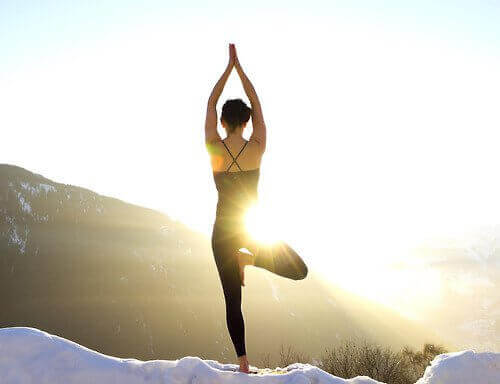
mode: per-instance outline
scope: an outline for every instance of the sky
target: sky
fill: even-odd
[[[59,182],[85,187],[98,193],[154,209],[209,235],[215,217],[216,191],[203,138],[207,98],[228,63],[228,43],[234,43],[243,68],[258,93],[268,131],[267,149],[262,162],[259,197],[266,216],[261,222],[265,231],[288,242],[326,279],[417,316],[406,298],[434,297],[442,282],[438,271],[424,268],[414,249],[448,239],[466,239],[467,234],[498,223],[500,186],[497,174],[500,119],[500,1],[251,1],[174,2],[152,1],[1,1],[0,6],[0,126],[2,133],[1,163],[15,164]],[[218,102],[218,117],[225,99],[239,97],[249,102],[234,70]],[[425,286],[417,295],[411,288],[420,284]]]

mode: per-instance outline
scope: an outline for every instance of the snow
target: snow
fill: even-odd
[[[58,336],[34,328],[24,327],[0,328],[0,382],[7,384],[59,384],[115,383],[126,384],[156,383],[167,384],[245,384],[249,383],[290,384],[381,384],[365,376],[360,376],[346,380],[333,376],[313,365],[297,363],[278,369],[280,374],[272,374],[267,370],[257,375],[250,375],[236,371],[238,366],[234,364],[223,364],[213,360],[203,360],[197,357],[187,356],[177,360],[162,360],[144,361],[128,358],[118,358],[105,355]],[[426,370],[424,377],[419,380],[417,384],[500,384],[500,353],[476,353],[470,350],[439,355]]]
[[[57,191],[55,187],[54,186],[43,183],[39,183],[38,185],[33,185],[33,186],[28,182],[21,182],[20,184],[22,188],[30,192],[32,196],[37,196],[40,194],[41,190],[44,190],[47,197],[48,192],[55,192]]]
[[[23,193],[25,192],[12,188],[12,192],[17,195],[17,198],[19,202],[21,212],[32,217],[35,221],[42,222],[48,222],[49,218],[49,214],[41,215],[34,211],[28,198]],[[22,181],[24,182],[19,182],[19,184],[23,190],[28,192],[32,196],[38,197],[41,191],[45,191],[45,196],[46,198],[49,192],[57,192],[56,188],[50,185],[42,183],[33,186],[28,182]],[[14,187],[14,183],[9,182],[9,187]],[[14,242],[18,243],[19,239],[15,239]],[[14,233],[17,230],[13,229]]]
[[[485,352],[481,353],[477,353],[472,350],[465,350],[467,351],[454,352],[442,354],[435,357],[430,366],[427,367],[423,377],[418,380],[416,384],[443,384],[447,383],[460,384],[468,384],[472,383],[485,384],[500,384],[500,353]]]
[[[10,236],[9,237],[9,244],[17,244],[19,247],[20,252],[24,254],[26,248],[26,244],[28,239],[28,234],[29,230],[27,226],[25,224],[24,227],[24,239],[22,238],[21,237],[17,230],[17,226],[15,222],[15,218],[14,217],[6,216],[6,220],[11,226],[11,227],[8,232]]]
[[[27,202],[23,195],[19,192],[18,194],[18,198],[23,212],[27,213],[31,213],[32,211],[31,206],[28,201]]]

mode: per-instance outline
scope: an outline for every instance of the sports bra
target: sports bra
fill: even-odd
[[[242,170],[237,161],[238,158],[248,144],[247,140],[235,158],[223,140],[220,140],[233,160],[226,171],[213,171],[213,175],[218,193],[218,198],[215,224],[228,224],[236,230],[235,224],[242,224],[246,210],[251,203],[257,201],[257,189],[260,172],[260,168],[248,170]],[[234,164],[240,169],[234,173],[229,171]]]

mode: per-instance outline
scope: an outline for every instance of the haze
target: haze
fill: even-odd
[[[0,4],[0,126],[3,132],[0,162],[18,165],[55,180],[84,187],[105,195],[159,210],[209,236],[215,215],[216,192],[203,139],[206,104],[211,90],[228,62],[228,43],[235,43],[241,64],[258,92],[268,130],[268,148],[262,164],[260,198],[278,235],[291,243],[327,280],[395,308],[407,316],[422,319],[426,310],[441,305],[442,273],[426,265],[416,250],[460,240],[469,248],[472,234],[498,224],[500,185],[497,177],[500,88],[500,3],[496,1],[466,2],[355,2],[345,1],[269,2],[179,2],[176,6],[158,1],[105,1],[92,5],[79,2],[49,1],[39,5],[7,1]],[[234,70],[218,103],[218,112],[227,98],[246,97]]]

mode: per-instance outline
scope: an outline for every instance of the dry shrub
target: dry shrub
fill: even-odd
[[[416,352],[412,350],[408,347],[404,347],[400,352],[395,352],[387,347],[383,348],[377,344],[365,341],[360,342],[356,342],[352,340],[347,340],[332,349],[326,349],[325,353],[321,356],[319,364],[320,368],[336,376],[348,379],[353,377],[365,375],[382,382],[389,384],[414,384],[423,374],[426,367],[433,359],[436,355],[447,352],[443,347],[428,343],[424,345],[423,350]]]
[[[310,356],[302,352],[295,351],[293,347],[289,344],[287,347],[283,344],[281,344],[279,355],[278,367],[285,367],[296,362],[301,363],[311,363],[311,359]]]

